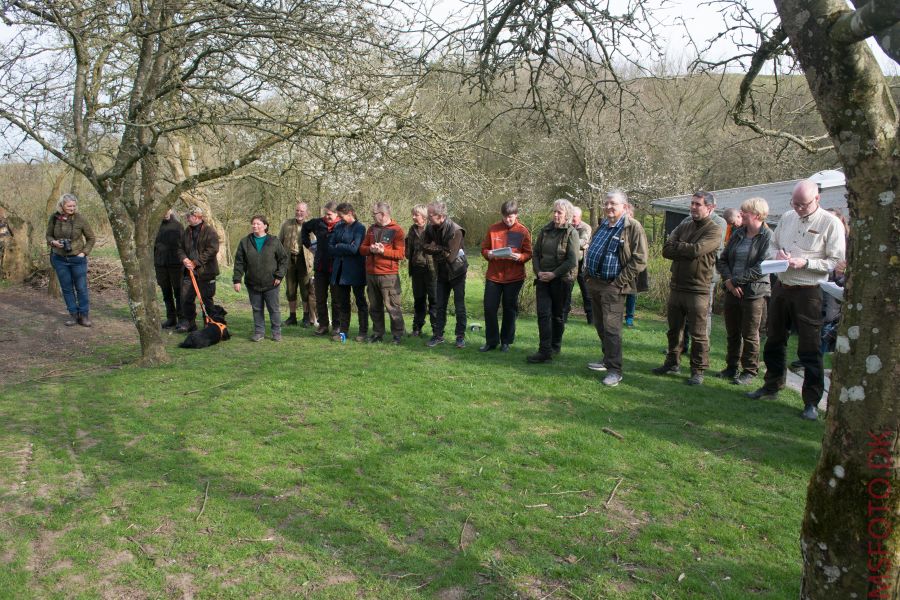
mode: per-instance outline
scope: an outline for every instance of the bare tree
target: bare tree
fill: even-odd
[[[3,3],[2,17],[16,33],[0,52],[0,127],[8,140],[29,139],[85,177],[104,202],[123,265],[132,315],[140,337],[143,363],[153,364],[167,359],[160,332],[151,254],[155,231],[165,211],[189,189],[228,175],[260,159],[273,147],[306,136],[361,139],[381,130],[396,131],[408,106],[405,89],[411,82],[400,31],[390,23],[394,12],[389,4],[361,1],[280,2],[275,0],[237,0],[230,2],[151,0],[141,3],[118,1],[85,4],[54,0],[39,2],[20,0]],[[164,175],[166,140],[185,138],[215,146],[225,136],[241,142],[222,148],[216,164],[206,164],[169,182]]]

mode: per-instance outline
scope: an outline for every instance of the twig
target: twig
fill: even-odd
[[[39,514],[35,511],[29,511],[31,512],[26,512],[15,515],[2,521],[0,521],[0,524],[4,524],[11,521],[23,516]]]
[[[615,485],[610,493],[605,503],[605,508],[609,508],[610,504],[612,501],[619,487],[623,481],[623,478],[619,477]]]
[[[409,588],[407,588],[407,591],[415,591],[425,587],[430,584],[432,580],[428,579],[423,583],[421,585]]]
[[[237,541],[241,542],[254,543],[267,542],[271,542],[276,539],[273,537],[267,537],[259,539],[247,538],[237,538]]]
[[[585,506],[585,510],[580,513],[573,515],[557,515],[556,518],[566,519],[570,519],[582,517],[588,514],[590,510],[590,506]]]
[[[740,443],[736,443],[716,449],[712,451],[718,453],[723,452],[734,448],[740,445]]]
[[[461,529],[459,537],[459,542],[458,546],[460,549],[464,549],[463,546],[463,539],[469,519],[470,515],[467,515],[467,516]]]
[[[574,494],[585,493],[590,490],[568,490],[570,491],[551,492],[541,493],[538,495],[561,495]]]
[[[184,396],[188,395],[221,387],[228,385],[229,382],[223,382],[223,383],[211,386],[205,388],[187,391],[183,393]]]
[[[209,481],[207,481],[204,495],[204,499],[202,504],[201,509],[196,518],[195,522],[199,521],[205,510],[206,504],[207,506],[208,497]]]
[[[646,583],[652,583],[650,580],[640,577],[636,575],[632,572],[629,572],[629,576],[634,580]]]
[[[620,440],[624,440],[624,436],[611,428],[603,427],[602,430],[603,432],[608,434]]]
[[[525,504],[525,508],[533,508],[548,507],[549,505],[545,503],[540,503],[542,504],[526,505]]]
[[[583,599],[568,589],[564,587],[562,589],[570,596],[576,600],[581,600]]]
[[[130,536],[125,536],[127,540],[128,540],[135,544],[140,550],[148,559],[152,559],[150,553],[144,548],[142,544],[132,537]]]
[[[541,597],[539,600],[546,600],[546,599],[551,597],[552,596],[559,590],[564,586],[560,585],[559,585],[547,594]]]
[[[406,574],[392,575],[390,576],[393,577],[397,579],[402,579],[411,576],[419,575],[416,573],[404,573]]]

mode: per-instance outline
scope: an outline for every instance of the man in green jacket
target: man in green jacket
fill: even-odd
[[[691,375],[686,384],[699,385],[703,383],[703,372],[708,366],[709,339],[706,319],[710,300],[709,292],[715,270],[715,264],[722,237],[722,229],[711,217],[716,202],[710,192],[698,191],[691,198],[690,219],[679,224],[668,237],[663,248],[663,256],[672,261],[669,299],[667,304],[668,330],[668,347],[666,359],[662,366],[652,369],[655,375],[678,374],[682,344],[683,329],[686,321],[691,339]]]

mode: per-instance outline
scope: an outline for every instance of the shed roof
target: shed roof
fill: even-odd
[[[790,204],[791,194],[795,185],[802,180],[796,179],[787,181],[763,184],[720,190],[711,190],[716,198],[716,212],[720,214],[727,208],[739,208],[743,201],[752,197],[763,197],[769,205],[769,216],[767,220],[770,224],[775,224],[779,221],[782,214],[791,208]],[[835,185],[820,190],[820,206],[826,209],[840,208],[846,213],[847,206],[846,189],[845,185]],[[692,193],[688,194],[657,199],[651,202],[652,206],[668,211],[689,215],[689,209]]]

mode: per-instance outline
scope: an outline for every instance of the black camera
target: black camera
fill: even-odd
[[[62,249],[67,253],[71,253],[72,249],[71,243],[71,239],[60,239],[58,240],[61,244]]]

